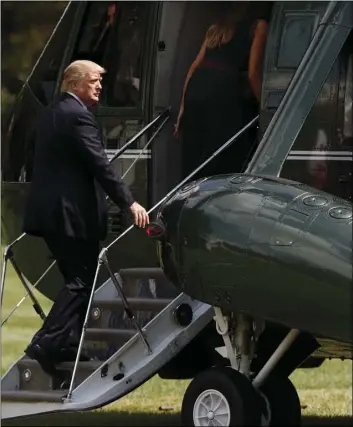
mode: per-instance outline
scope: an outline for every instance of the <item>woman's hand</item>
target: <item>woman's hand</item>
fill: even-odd
[[[181,105],[177,119],[177,121],[175,125],[174,126],[174,136],[176,137],[180,136],[179,135],[180,122],[184,111],[184,107],[185,106]]]

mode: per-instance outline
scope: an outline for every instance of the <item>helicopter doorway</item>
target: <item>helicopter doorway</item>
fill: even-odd
[[[211,2],[206,3],[196,2],[175,2],[163,4],[163,11],[159,36],[160,44],[166,45],[157,55],[157,62],[154,99],[156,106],[170,105],[172,113],[172,119],[169,127],[161,138],[161,143],[155,144],[153,155],[153,195],[155,203],[174,186],[186,176],[183,170],[183,150],[189,155],[182,133],[177,139],[174,135],[174,124],[176,123],[186,77],[191,65],[197,56],[203,43],[206,32],[223,14],[229,2]],[[258,18],[265,18],[269,22],[271,14],[272,2],[252,2],[240,22],[244,20],[256,22]],[[246,166],[257,146],[257,130],[256,125],[246,131],[246,136],[253,144],[247,151],[242,170],[245,170]],[[259,104],[256,100],[249,116],[242,122],[232,135],[239,130],[259,114]],[[255,97],[247,92],[239,103],[241,107],[244,98],[248,97],[255,101]],[[200,159],[195,156],[195,168],[205,159]],[[242,69],[242,78],[247,79],[247,69]],[[228,138],[219,142],[218,149]]]

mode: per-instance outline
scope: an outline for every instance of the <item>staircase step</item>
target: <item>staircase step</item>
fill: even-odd
[[[107,341],[111,343],[120,343],[124,340],[128,340],[138,332],[134,329],[125,329],[103,328],[87,328],[86,335],[86,340],[97,341]]]
[[[21,391],[43,391],[48,389],[51,390],[56,389],[59,385],[53,378],[44,372],[38,362],[29,358],[25,357],[18,362],[17,366],[20,378],[19,387]],[[75,382],[76,386],[83,381],[100,366],[101,366],[103,362],[95,360],[79,362]],[[57,370],[61,370],[72,371],[74,366],[74,360],[69,362],[64,362],[56,365]]]
[[[127,268],[125,269],[121,269],[120,268],[119,273],[123,280],[128,278],[141,279],[148,279],[161,280],[168,281],[168,280],[163,271],[161,268]]]
[[[83,369],[93,371],[99,367],[103,362],[95,360],[91,360],[89,361],[80,361],[78,364],[78,369]],[[18,362],[18,366],[20,367],[31,368],[40,367],[39,363],[35,360],[28,358],[25,357]],[[63,362],[56,365],[56,368],[66,370],[73,369],[75,361],[70,361],[68,362]]]
[[[149,311],[159,311],[165,308],[172,300],[168,298],[126,298],[132,310]],[[95,299],[93,303],[92,308],[99,307],[99,308],[112,310],[120,308],[125,308],[121,299],[109,300],[105,300]]]
[[[32,402],[61,402],[63,397],[67,394],[67,390],[53,391],[34,391],[30,390],[30,391],[25,390],[7,391],[1,390],[1,400],[4,401]]]

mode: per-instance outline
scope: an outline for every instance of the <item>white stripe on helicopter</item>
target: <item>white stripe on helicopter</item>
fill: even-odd
[[[353,152],[351,151],[333,151],[327,150],[323,151],[315,150],[306,151],[296,150],[291,150],[289,154],[290,155],[306,155],[325,156],[352,156]]]

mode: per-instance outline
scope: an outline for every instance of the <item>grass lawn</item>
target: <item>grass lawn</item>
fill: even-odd
[[[106,426],[131,425],[179,425],[179,414],[182,398],[189,381],[182,381],[162,380],[157,375],[141,387],[117,402],[100,409],[89,412],[68,414],[56,414],[33,417],[18,421],[8,421],[1,424],[8,426],[30,426],[34,425],[57,426],[90,426],[101,425]],[[304,425],[350,425],[352,420],[352,361],[333,360],[327,361],[319,368],[298,370],[290,377],[298,390],[303,408]],[[14,361],[23,354],[23,350],[40,324],[40,319],[33,309],[28,297],[2,329],[2,375]],[[9,265],[5,287],[2,315],[3,320],[25,293],[22,286]],[[36,294],[46,313],[52,303],[39,294]]]

